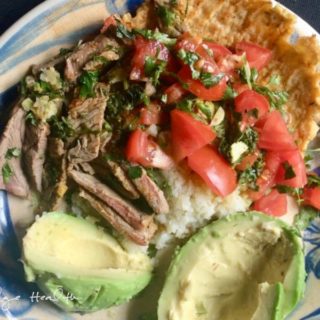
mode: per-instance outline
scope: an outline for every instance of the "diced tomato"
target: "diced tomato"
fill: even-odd
[[[260,211],[272,216],[282,216],[286,214],[287,210],[287,196],[288,195],[279,193],[278,191],[274,189],[269,194],[264,196],[258,200],[253,204],[253,210]]]
[[[256,182],[257,188],[257,190],[248,190],[248,195],[250,199],[254,200],[254,201],[259,199],[265,194],[267,190],[275,185],[275,180],[281,161],[280,156],[278,153],[274,152],[267,152],[265,158],[265,166],[261,174],[258,178]]]
[[[272,55],[272,51],[266,48],[259,46],[259,45],[248,42],[243,41],[238,43],[237,43],[235,47],[236,51],[237,54],[241,55],[245,52],[247,60],[251,68],[255,68],[259,70],[263,68],[268,64],[271,59]]]
[[[165,93],[167,96],[167,104],[170,104],[175,103],[181,99],[187,92],[179,83],[174,83],[164,91],[164,95]]]
[[[304,190],[302,197],[304,201],[304,204],[309,205],[319,210],[320,210],[320,187],[306,187]]]
[[[151,57],[156,58],[163,61],[168,61],[169,59],[170,53],[168,49],[164,45],[158,41],[148,40],[142,37],[137,36],[134,41],[135,51],[131,63],[132,63],[132,67],[130,75],[130,80],[139,80],[143,79],[144,75],[144,70],[145,62],[147,57]]]
[[[159,124],[162,122],[162,114],[160,105],[155,102],[151,102],[149,105],[140,109],[140,124],[146,125]]]
[[[128,140],[125,152],[128,161],[140,164],[146,167],[154,167],[164,169],[170,168],[173,164],[172,159],[168,155],[164,153],[158,145],[148,137],[148,134],[140,129],[137,129],[133,132],[132,132]]]
[[[100,31],[102,33],[103,33],[108,30],[109,27],[113,25],[116,26],[117,24],[115,19],[113,15],[110,16],[104,20],[104,24]]]
[[[217,195],[224,197],[234,191],[237,185],[237,176],[235,171],[217,151],[210,146],[205,146],[191,154],[188,158],[188,163],[189,167],[199,175],[206,183],[211,190]]]
[[[213,53],[213,56],[215,60],[219,57],[225,57],[229,55],[232,55],[232,53],[229,49],[224,46],[218,44],[210,41],[203,41],[203,45],[208,47]]]
[[[171,111],[171,122],[172,144],[174,156],[177,161],[179,161],[190,155],[197,150],[210,143],[215,139],[216,135],[211,127],[195,119],[187,113],[177,109]]]
[[[266,97],[258,93],[253,90],[245,90],[235,98],[235,111],[242,114],[242,122],[249,125],[253,125],[257,120],[267,114],[269,110],[270,106],[268,101]]]
[[[236,169],[242,171],[246,170],[248,168],[252,167],[252,166],[258,158],[259,157],[259,153],[260,152],[256,151],[253,153],[249,154],[242,159],[240,163],[236,166]]]
[[[248,85],[247,84],[239,83],[235,83],[233,86],[233,88],[237,93],[239,95],[243,92],[250,89]]]
[[[273,111],[266,116],[266,118],[259,121],[258,126],[261,130],[259,139],[258,144],[259,148],[274,151],[278,151],[295,150],[297,147],[294,140],[292,136],[289,132],[285,122],[282,117],[280,111]]]
[[[297,148],[296,150],[286,151],[279,153],[281,160],[281,164],[277,173],[276,180],[276,184],[284,185],[295,188],[301,188],[305,186],[307,182],[307,178],[305,164],[300,152]],[[285,164],[290,165],[296,177],[286,179],[286,171]]]
[[[226,79],[222,78],[218,84],[209,88],[207,88],[198,80],[196,80],[192,79],[192,77],[190,69],[186,66],[185,66],[179,71],[178,76],[182,82],[183,82],[189,87],[186,89],[201,99],[209,101],[218,101],[222,99],[224,94],[227,87]]]

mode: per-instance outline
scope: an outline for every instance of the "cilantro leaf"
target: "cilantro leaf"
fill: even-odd
[[[206,72],[202,72],[200,73],[200,77],[199,79],[203,84],[206,88],[209,88],[218,84],[224,76],[224,74],[223,73],[215,74],[210,73]]]
[[[149,40],[156,40],[163,44],[168,46],[172,46],[176,44],[177,40],[169,37],[167,34],[163,33],[160,32],[156,30],[144,29],[135,29],[132,31],[136,34],[138,34]]]
[[[94,88],[98,81],[99,77],[99,72],[97,71],[86,71],[80,76],[79,80],[80,86],[80,92],[79,94],[81,98],[95,97],[93,96],[95,96],[94,89]]]
[[[320,187],[320,177],[316,175],[315,175],[311,174],[313,175],[308,175],[308,186],[311,187]]]
[[[282,164],[285,171],[285,179],[288,180],[286,179],[291,179],[295,177],[296,177],[295,171],[294,170],[290,163],[286,161]]]
[[[141,167],[137,166],[131,166],[129,167],[128,168],[127,173],[129,178],[132,179],[137,179],[141,177],[142,175],[142,171]]]
[[[132,39],[133,37],[133,32],[132,32],[126,28],[123,24],[118,21],[116,29],[116,36],[120,39],[125,39],[123,38]]]
[[[168,7],[159,5],[156,10],[156,12],[161,21],[165,27],[168,27],[173,24],[174,21],[176,16],[174,12],[169,9]]]
[[[159,80],[160,76],[165,69],[167,64],[167,62],[162,60],[159,60],[155,58],[148,56],[145,61],[144,70],[146,76],[151,78],[152,80],[153,85],[157,85],[159,82]]]
[[[13,147],[15,148],[9,148],[6,153],[5,158],[5,159],[9,160],[13,158],[17,158],[20,157],[21,153],[21,149],[17,148]]]
[[[74,134],[74,130],[67,118],[63,117],[62,116],[60,121],[57,117],[58,116],[52,116],[48,121],[48,122],[50,126],[51,134],[55,137],[65,140],[69,137],[72,137]]]
[[[8,162],[5,162],[5,163],[2,168],[2,176],[4,184],[7,184],[10,180],[11,176],[12,178],[13,172],[13,171],[11,167]]]
[[[295,216],[294,221],[294,225],[298,230],[302,231],[306,229],[308,227],[312,220],[313,220],[318,217],[319,217],[320,213],[319,211],[311,207],[307,206],[303,206],[300,211],[298,215]]]
[[[269,100],[271,107],[271,108],[276,109],[281,111],[283,106],[285,105],[288,100],[289,94],[285,91],[273,91],[268,88],[269,87],[254,85],[253,89],[257,92],[267,97]]]

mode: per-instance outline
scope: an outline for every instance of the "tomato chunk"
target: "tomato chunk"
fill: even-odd
[[[149,105],[140,109],[140,123],[144,125],[160,124],[162,121],[162,114],[160,105],[154,102],[151,102]]]
[[[257,188],[257,190],[249,190],[248,193],[249,198],[255,201],[259,199],[265,194],[267,190],[275,185],[275,180],[281,161],[280,156],[278,153],[274,152],[267,152],[265,158],[265,166],[261,174],[258,178],[256,182]]]
[[[104,20],[104,22],[103,26],[100,31],[102,33],[103,33],[108,30],[109,27],[113,25],[113,26],[117,26],[115,25],[117,24],[115,19],[113,15],[110,16]]]
[[[208,47],[213,53],[214,60],[215,59],[217,59],[219,57],[224,57],[230,55],[232,55],[232,53],[229,49],[224,46],[218,44],[210,41],[203,41],[203,45]]]
[[[259,153],[258,151],[254,151],[256,152],[247,155],[242,159],[240,163],[236,165],[236,169],[242,171],[246,170],[248,168],[252,167],[252,166],[258,158],[259,157]]]
[[[304,201],[304,204],[309,205],[319,210],[320,210],[320,187],[306,187],[304,190],[302,197]]]
[[[289,132],[287,128],[286,124],[281,115],[280,111],[273,111],[267,115],[265,119],[261,119],[258,124],[261,129],[260,135],[258,143],[259,148],[274,151],[280,151],[295,150],[297,147],[294,140],[292,136]]]
[[[242,114],[242,119],[243,123],[247,124],[252,125],[260,118],[267,114],[270,108],[269,102],[266,97],[258,93],[253,90],[246,90],[241,93],[235,98],[235,111]]]
[[[164,169],[170,168],[173,164],[172,159],[153,141],[148,137],[148,134],[140,129],[136,129],[129,137],[125,151],[126,157],[128,161],[140,164],[146,167],[154,167]]]
[[[221,79],[219,83],[209,88],[207,88],[198,80],[192,79],[192,75],[190,70],[189,67],[185,66],[179,71],[178,76],[181,81],[187,85],[187,90],[195,95],[201,99],[209,101],[218,101],[222,99],[224,95],[225,91],[227,87],[227,83],[225,77]]]
[[[281,185],[284,185],[295,188],[301,188],[305,186],[307,182],[307,178],[305,164],[300,152],[297,148],[296,150],[287,151],[279,153],[281,160],[281,164],[277,173],[276,182]],[[290,178],[290,174],[294,175],[294,177]]]
[[[214,140],[216,136],[214,132],[211,127],[193,118],[192,116],[185,112],[176,109],[171,112],[171,127],[172,139],[173,153],[176,160],[179,161],[190,155],[197,150],[208,144]]]
[[[182,88],[182,86],[178,83],[174,83],[164,91],[164,94],[168,95],[167,96],[167,104],[171,104],[176,102],[180,100],[187,92],[186,90]]]
[[[253,204],[253,210],[260,211],[272,216],[281,216],[287,213],[287,196],[284,194],[279,193],[277,190],[272,190],[268,195],[264,196],[258,200]]]
[[[262,69],[264,67],[268,64],[271,59],[272,55],[272,51],[266,48],[259,46],[259,45],[248,42],[243,41],[238,43],[237,43],[235,47],[236,51],[237,54],[241,55],[245,52],[247,60],[251,68],[255,68],[258,70]]]
[[[145,75],[144,72],[144,68],[147,57],[151,57],[156,58],[163,61],[168,61],[170,54],[169,50],[161,43],[159,41],[149,40],[139,36],[134,41],[135,51],[131,62],[132,66],[130,77],[131,80],[139,80],[143,79]]]
[[[188,158],[188,163],[189,167],[199,175],[206,183],[211,190],[217,195],[224,197],[234,191],[237,185],[237,178],[235,170],[233,169],[219,153],[210,146],[205,146],[191,154]]]

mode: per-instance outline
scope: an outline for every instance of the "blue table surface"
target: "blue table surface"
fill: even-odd
[[[1,34],[22,16],[34,7],[44,1],[40,0],[0,0],[0,34]],[[289,8],[301,17],[306,21],[318,31],[320,32],[320,0],[279,0],[279,2],[283,4]]]

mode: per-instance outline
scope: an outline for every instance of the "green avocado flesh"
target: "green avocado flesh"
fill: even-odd
[[[68,311],[89,312],[120,304],[128,300],[147,286],[151,279],[152,273],[151,262],[147,255],[140,253],[129,253],[124,250],[115,239],[93,224],[84,219],[57,212],[45,214],[34,223],[28,230],[23,240],[23,258],[27,280],[36,282],[46,295],[52,297],[59,306]]]
[[[305,284],[304,254],[301,241],[295,231],[281,221],[256,212],[238,213],[214,222],[202,229],[189,240],[182,248],[177,250],[168,272],[165,284],[158,303],[158,320],[277,320],[284,319],[292,310],[303,296]]]

